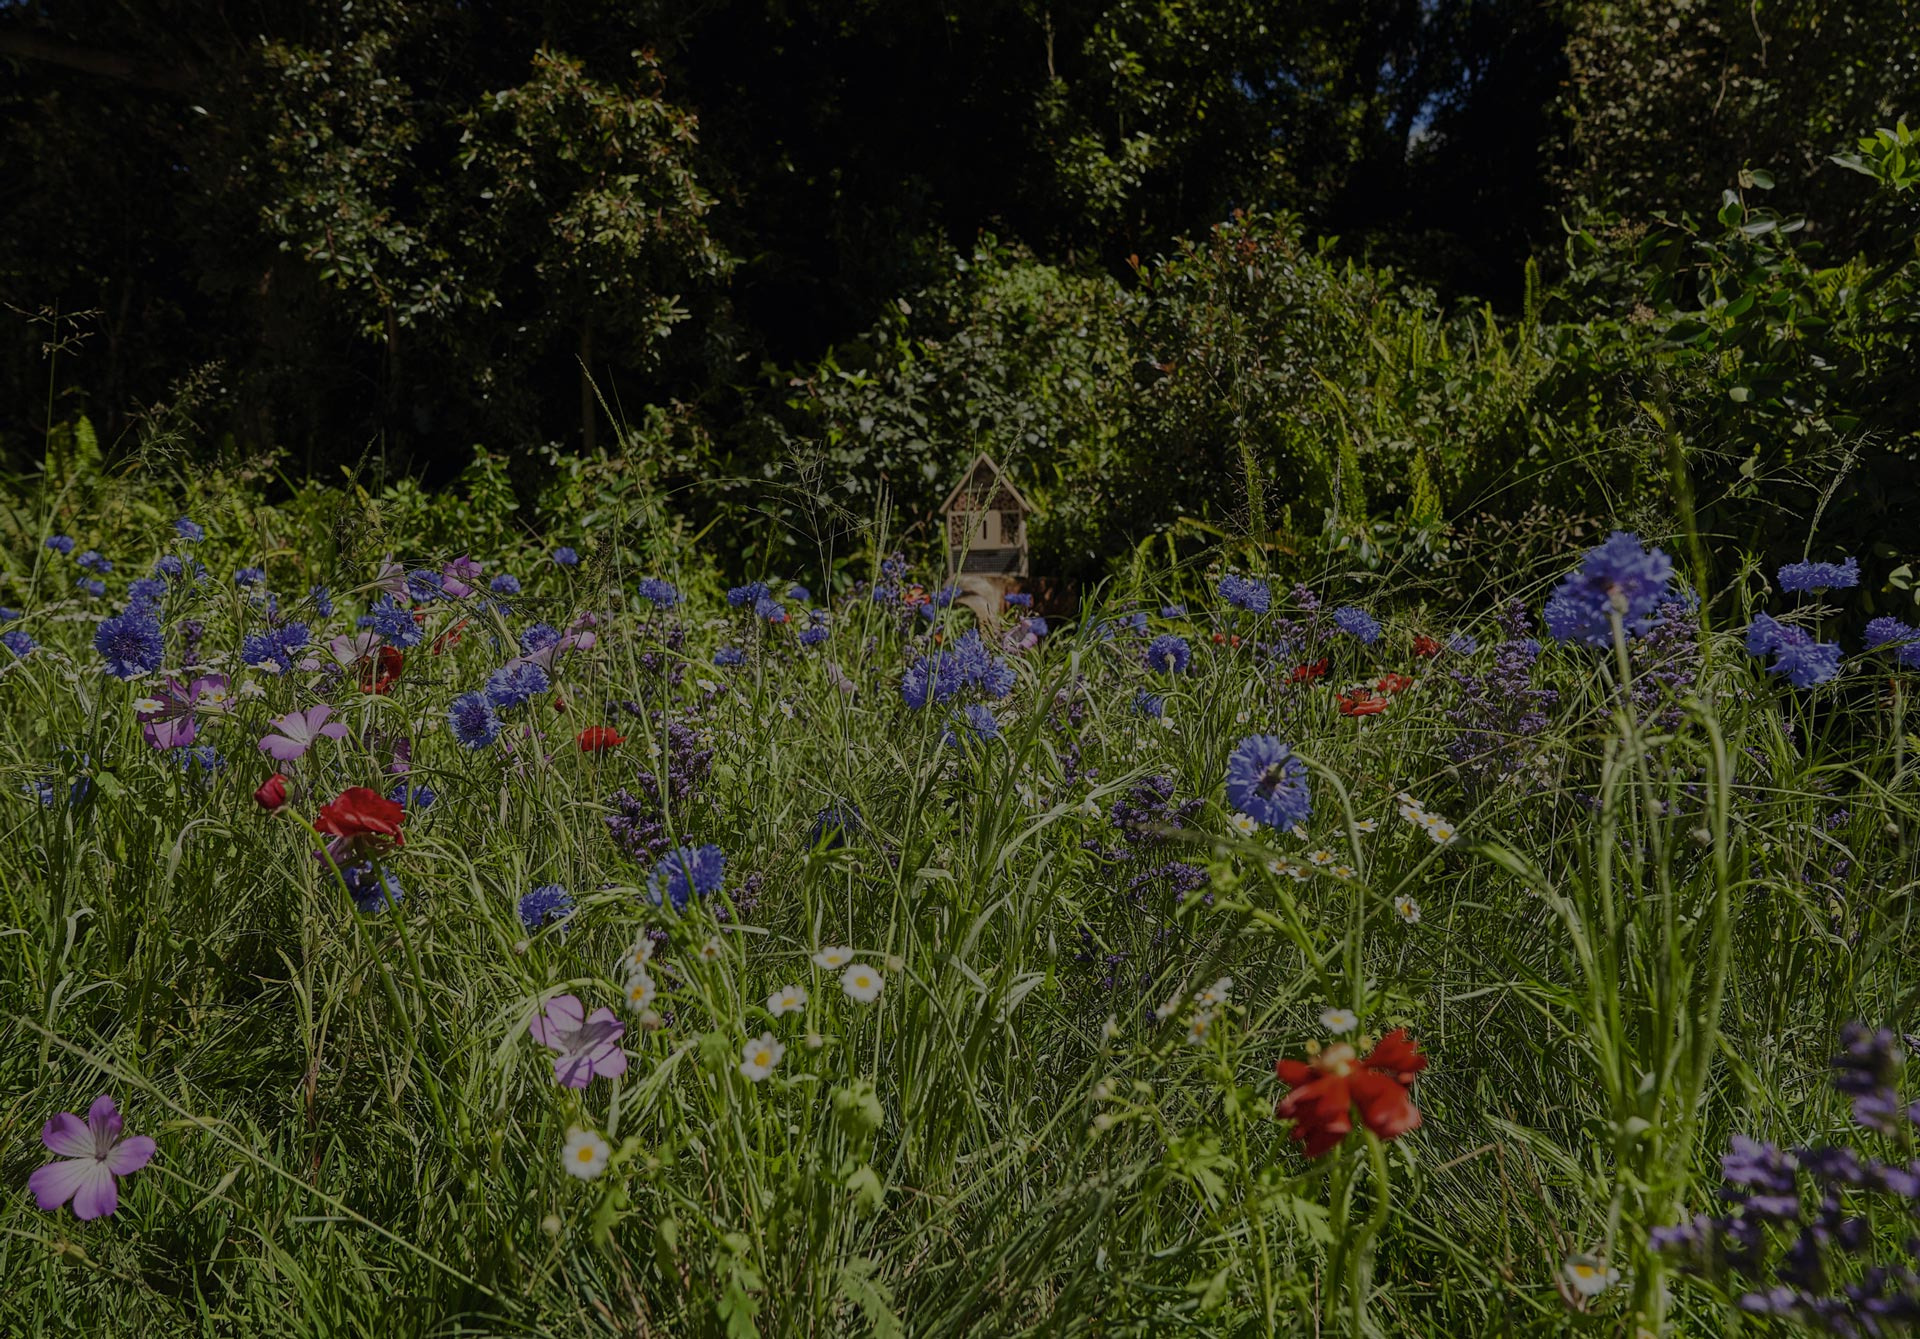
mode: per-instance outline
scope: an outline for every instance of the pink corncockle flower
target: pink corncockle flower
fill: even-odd
[[[41,1210],[53,1213],[70,1200],[76,1217],[86,1221],[114,1213],[118,1204],[117,1178],[131,1175],[148,1164],[156,1150],[155,1140],[147,1136],[122,1137],[122,1119],[111,1096],[103,1094],[92,1103],[85,1120],[65,1111],[48,1120],[42,1130],[42,1143],[62,1160],[44,1165],[29,1176],[29,1185]]]
[[[396,562],[389,555],[382,560],[372,585],[373,589],[384,592],[400,602],[405,603],[411,599],[407,585],[407,570],[404,565]]]
[[[625,1028],[609,1008],[600,1008],[587,1016],[580,1000],[571,994],[554,997],[529,1025],[529,1032],[535,1041],[559,1053],[553,1061],[556,1082],[574,1089],[585,1089],[596,1075],[617,1076],[626,1072],[627,1058],[619,1043]]]
[[[353,634],[344,634],[333,637],[328,645],[328,651],[336,663],[343,669],[352,669],[374,653],[382,645],[380,635],[369,628]]]
[[[216,674],[198,677],[185,684],[171,677],[155,697],[143,700],[136,715],[145,740],[152,747],[162,750],[189,746],[198,735],[197,709],[222,706],[228,698],[229,680],[227,675]]]
[[[442,570],[442,588],[448,596],[459,600],[473,593],[472,583],[481,579],[483,564],[464,554],[445,565]]]
[[[332,710],[329,705],[322,704],[288,714],[270,722],[276,732],[263,737],[258,743],[259,749],[282,763],[299,759],[322,737],[338,740],[347,734],[346,724],[339,722],[327,722]]]

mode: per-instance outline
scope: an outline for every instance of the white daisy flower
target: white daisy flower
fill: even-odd
[[[1582,1254],[1569,1257],[1562,1266],[1562,1276],[1573,1292],[1584,1298],[1596,1297],[1618,1282],[1619,1272],[1592,1256]]]
[[[1328,872],[1331,876],[1343,880],[1350,880],[1354,878],[1357,872],[1352,866],[1344,864],[1335,864],[1328,867]]]
[[[1352,1031],[1359,1025],[1357,1015],[1350,1010],[1342,1008],[1329,1008],[1320,1015],[1320,1021],[1323,1027],[1336,1034],[1344,1034]]]
[[[1251,715],[1249,711],[1242,709],[1236,713],[1236,724],[1241,725],[1245,725],[1251,720]]]
[[[1377,821],[1371,818],[1356,820],[1353,826],[1355,830],[1361,833],[1373,833],[1377,827]]]
[[[1260,825],[1258,821],[1251,816],[1243,813],[1235,812],[1229,815],[1228,822],[1233,831],[1242,836],[1253,836],[1259,831]]]
[[[593,1180],[603,1173],[611,1157],[611,1148],[607,1141],[595,1131],[576,1126],[568,1130],[563,1148],[562,1161],[564,1169],[571,1175],[583,1180]]]
[[[1092,817],[1098,817],[1102,815],[1103,811],[1099,802],[1094,796],[1090,795],[1080,804],[1080,812],[1084,815]]]
[[[1291,835],[1298,840],[1305,841],[1308,836],[1307,830],[1303,824],[1296,823],[1290,830]]]
[[[767,1001],[767,1007],[772,1016],[779,1017],[804,1010],[808,998],[805,990],[798,985],[788,985],[770,996]]]
[[[1280,857],[1268,861],[1266,867],[1269,872],[1277,876],[1285,876],[1296,882],[1305,882],[1309,876],[1308,871],[1297,863]]]
[[[863,963],[854,963],[848,967],[841,977],[842,987],[849,997],[861,1003],[871,1003],[879,997],[884,983],[882,975],[875,969]]]
[[[811,959],[816,966],[829,970],[834,970],[842,967],[852,961],[854,954],[850,948],[842,947],[826,947],[814,953]]]
[[[1233,985],[1233,978],[1223,976],[1210,986],[1196,993],[1194,1001],[1197,1006],[1208,1009],[1215,1008],[1225,1004],[1229,999]]]
[[[1213,1013],[1203,1010],[1194,1012],[1190,1020],[1187,1036],[1190,1043],[1203,1045],[1208,1036],[1214,1017]]]
[[[651,938],[643,935],[621,956],[616,965],[616,972],[621,975],[628,976],[643,972],[649,963],[655,950],[655,944]]]
[[[1402,895],[1394,899],[1393,905],[1396,914],[1407,924],[1419,924],[1421,919],[1421,909],[1416,900],[1407,895]]]
[[[795,719],[795,707],[791,702],[783,699],[777,704],[777,708],[783,717],[789,720]]]
[[[132,700],[131,707],[137,713],[156,713],[164,710],[166,704],[159,699],[152,697],[143,697]]]
[[[751,1081],[758,1082],[768,1077],[784,1055],[784,1045],[768,1032],[746,1044],[739,1067],[740,1073]]]
[[[724,955],[724,950],[720,940],[716,937],[711,937],[698,949],[698,955],[703,962],[711,963],[720,960]]]
[[[1317,849],[1308,853],[1307,858],[1314,866],[1324,868],[1335,863],[1336,858],[1333,853],[1324,849]]]
[[[1446,820],[1435,817],[1431,822],[1423,825],[1428,835],[1435,843],[1443,846],[1452,844],[1458,838],[1457,830]]]
[[[644,1013],[657,997],[657,987],[653,978],[644,971],[637,971],[630,976],[625,987],[625,1000],[628,1008],[637,1013]]]

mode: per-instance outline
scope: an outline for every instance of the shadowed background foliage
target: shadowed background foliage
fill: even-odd
[[[1912,530],[1912,377],[1914,218],[1913,192],[1832,161],[1912,107],[1920,17],[1909,0],[1650,0],[1628,4],[1503,0],[1149,0],[890,4],[818,0],[516,5],[368,0],[345,4],[40,1],[0,5],[0,292],[0,442],[16,468],[39,461],[48,424],[85,418],[110,457],[167,440],[191,456],[239,457],[288,474],[445,484],[486,453],[530,500],[557,458],[612,459],[725,540],[740,561],[801,541],[763,485],[773,479],[864,517],[883,491],[912,528],[973,449],[999,452],[1041,503],[1037,557],[1051,571],[1092,576],[1140,541],[1224,532],[1275,547],[1449,545],[1474,517],[1515,525],[1543,506],[1560,529],[1668,488],[1677,432],[1709,533],[1759,547],[1802,548],[1821,495],[1802,481],[1842,470],[1862,542]]]

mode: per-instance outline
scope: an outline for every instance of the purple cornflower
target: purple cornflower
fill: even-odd
[[[1683,714],[1678,702],[1693,688],[1702,659],[1697,626],[1685,608],[1676,601],[1662,602],[1645,638],[1636,640],[1630,649],[1633,668],[1632,698],[1637,707],[1653,714],[1653,723],[1668,730],[1678,725]]]
[[[154,577],[135,579],[129,583],[128,596],[130,603],[158,604],[164,600],[167,590],[165,580]]]
[[[508,573],[501,573],[494,576],[489,583],[489,590],[493,593],[499,595],[517,595],[521,593],[522,586],[518,578]]]
[[[119,1202],[118,1178],[129,1176],[145,1167],[156,1153],[156,1142],[149,1136],[123,1136],[123,1121],[111,1096],[102,1094],[91,1104],[85,1121],[70,1113],[60,1112],[44,1124],[41,1136],[44,1146],[62,1160],[44,1165],[30,1175],[28,1183],[40,1209],[51,1213],[71,1201],[75,1217],[88,1221],[114,1213]]]
[[[574,901],[563,885],[551,884],[537,887],[519,899],[517,911],[524,928],[530,932],[538,931],[545,924],[563,922],[574,912]]]
[[[411,812],[423,812],[432,807],[437,797],[436,792],[423,784],[402,782],[393,787],[386,797]]]
[[[271,721],[274,731],[258,740],[258,749],[281,762],[299,760],[320,738],[343,739],[347,734],[346,724],[328,721],[333,709],[329,705],[321,704],[300,711],[296,711]]]
[[[1865,630],[1865,649],[1870,651],[1890,647],[1894,649],[1895,663],[1904,668],[1920,669],[1920,630],[1896,618],[1884,616],[1870,621]]]
[[[1229,573],[1220,579],[1217,589],[1222,599],[1236,608],[1256,613],[1267,613],[1271,607],[1272,595],[1270,587],[1264,582]]]
[[[1164,715],[1164,698],[1143,689],[1136,692],[1131,703],[1133,713],[1146,717],[1158,719]]]
[[[1228,800],[1237,810],[1269,826],[1285,831],[1308,820],[1311,812],[1311,794],[1305,765],[1292,752],[1289,746],[1273,735],[1256,735],[1243,738],[1228,758],[1225,787]]]
[[[1000,727],[990,708],[983,703],[968,704],[953,716],[943,737],[943,742],[950,747],[957,747],[965,743],[985,743],[1000,739]]]
[[[540,664],[531,660],[516,660],[489,675],[485,690],[486,700],[495,710],[507,710],[521,705],[546,691],[550,685],[550,678]]]
[[[331,618],[334,612],[334,603],[326,586],[322,584],[312,584],[309,591],[309,600],[317,616],[322,619]]]
[[[1807,561],[1783,566],[1778,570],[1777,577],[1781,590],[1793,593],[1812,593],[1830,589],[1843,589],[1858,586],[1860,578],[1857,559],[1848,556],[1841,564]]]
[[[556,996],[531,1020],[528,1031],[536,1042],[557,1052],[553,1065],[556,1082],[567,1088],[584,1089],[598,1075],[617,1077],[627,1070],[627,1058],[619,1043],[625,1028],[609,1008],[601,1008],[588,1015],[576,995]]]
[[[441,575],[429,569],[421,568],[408,572],[405,579],[408,595],[417,604],[428,604],[445,597],[447,593]]]
[[[745,664],[746,658],[744,651],[740,648],[731,646],[724,646],[717,649],[714,654],[712,663],[717,667],[724,668],[734,668]]]
[[[575,549],[569,546],[561,546],[554,549],[551,556],[554,563],[564,567],[576,567],[579,562],[579,557]]]
[[[94,640],[95,649],[106,659],[108,674],[125,680],[158,670],[164,658],[164,642],[158,618],[149,605],[134,605],[118,616],[105,619],[99,625]]]
[[[235,586],[246,589],[262,585],[265,580],[265,574],[263,568],[250,566],[237,569],[232,573],[232,580]]]
[[[75,559],[76,564],[82,568],[103,575],[111,574],[115,568],[113,563],[95,550],[88,549]]]
[[[760,600],[770,598],[771,590],[764,582],[756,581],[728,589],[725,597],[729,605],[736,608],[750,608],[756,606]]]
[[[1143,662],[1147,669],[1166,674],[1177,674],[1186,672],[1190,663],[1191,653],[1189,645],[1181,636],[1171,634],[1161,634],[1151,641],[1143,654]]]
[[[634,793],[622,788],[608,802],[613,811],[605,820],[613,840],[628,857],[638,861],[654,861],[671,845],[666,821],[669,809],[676,815],[684,815],[711,771],[712,750],[695,730],[678,722],[667,723],[663,764],[658,771],[641,770],[636,777]]]
[[[190,543],[199,543],[205,539],[205,530],[201,525],[184,516],[177,519],[174,523],[174,529],[178,537]]]
[[[1376,643],[1382,634],[1381,624],[1366,611],[1353,606],[1343,606],[1333,611],[1333,620],[1340,629],[1367,645]]]
[[[784,606],[769,596],[756,601],[754,607],[755,614],[768,623],[781,624],[788,621],[788,614]]]
[[[1749,654],[1757,658],[1771,654],[1775,659],[1768,672],[1783,675],[1797,688],[1808,688],[1834,678],[1839,670],[1841,651],[1837,644],[1816,642],[1805,629],[1780,622],[1763,612],[1755,615],[1745,637],[1745,645]]]
[[[106,587],[104,582],[96,579],[82,578],[75,581],[76,588],[82,590],[95,599],[105,595]]]
[[[850,802],[837,802],[817,811],[809,831],[808,844],[811,848],[833,850],[845,847],[849,839],[858,836],[863,826],[860,810]]]
[[[55,535],[47,538],[44,542],[45,547],[63,556],[71,555],[76,543],[72,537],[64,535]]]
[[[1011,667],[988,652],[977,631],[968,630],[949,648],[933,650],[918,658],[904,673],[901,684],[902,699],[911,710],[922,710],[930,703],[946,703],[964,691],[972,690],[988,698],[997,699],[1005,697],[1013,687],[1015,675]]]
[[[367,861],[340,866],[340,876],[358,911],[367,915],[377,914],[404,900],[404,890],[393,872],[380,872],[372,861]]]
[[[497,739],[502,725],[484,694],[476,691],[463,694],[453,700],[448,710],[447,717],[450,729],[456,741],[467,749],[477,749],[489,746]]]
[[[1016,608],[1031,608],[1033,602],[1031,593],[1017,592],[1009,592],[1004,597],[1005,605]]]
[[[37,648],[37,642],[26,630],[15,628],[0,635],[0,643],[17,658],[23,658]]]
[[[311,630],[303,623],[294,622],[266,632],[245,636],[242,645],[242,660],[250,666],[280,673],[290,672],[294,669],[293,652],[309,644]]]
[[[707,898],[719,891],[724,882],[725,856],[717,845],[705,844],[700,846],[681,846],[661,857],[648,879],[649,898],[656,907],[670,902],[675,911],[684,911],[692,898]]]
[[[815,623],[803,630],[798,636],[798,643],[803,646],[812,646],[817,645],[827,640],[830,634],[830,629],[825,623]]]
[[[1617,616],[1627,636],[1645,633],[1659,604],[1668,597],[1674,569],[1670,558],[1659,548],[1645,548],[1635,534],[1615,531],[1605,543],[1588,551],[1579,570],[1565,577],[1546,604],[1545,621],[1548,632],[1556,641],[1579,641],[1602,647],[1613,644],[1613,619]]]

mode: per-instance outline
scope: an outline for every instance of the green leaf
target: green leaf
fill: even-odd
[[[867,1320],[875,1339],[900,1339],[905,1333],[904,1327],[892,1307],[893,1297],[891,1291],[878,1277],[879,1263],[868,1257],[854,1257],[843,1266],[839,1278],[839,1289],[842,1295],[855,1304]]]

